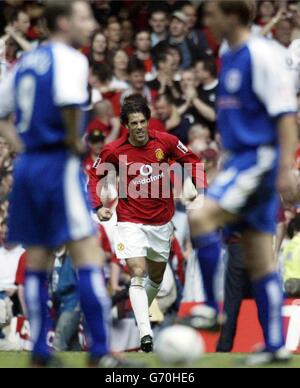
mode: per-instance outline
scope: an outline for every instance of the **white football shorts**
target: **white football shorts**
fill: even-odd
[[[139,258],[144,257],[155,262],[168,262],[170,254],[171,244],[171,239],[174,232],[174,227],[172,221],[162,226],[155,226],[138,224],[127,222],[119,222],[116,227],[115,249],[118,260],[124,260],[134,258]]]

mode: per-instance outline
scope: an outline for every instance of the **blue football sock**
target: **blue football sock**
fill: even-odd
[[[219,233],[215,232],[195,238],[193,238],[193,246],[197,251],[197,255],[199,262],[202,274],[204,287],[206,295],[206,304],[215,309],[218,313],[219,308],[214,286],[215,277],[218,269],[218,266],[221,255],[221,251],[222,247],[220,235]]]
[[[48,291],[48,273],[45,271],[27,271],[25,285],[25,296],[28,312],[28,316],[30,323],[31,333],[31,337],[34,344],[33,352],[33,356],[41,358],[45,360],[49,359],[51,356],[51,352],[47,342],[48,331],[51,329],[51,322],[47,306],[49,298]]]
[[[87,325],[90,332],[92,342],[90,351],[93,358],[99,358],[109,353],[108,337],[110,316],[110,301],[107,294],[102,273],[98,267],[79,268],[79,289],[82,309],[85,315]]]
[[[257,304],[260,323],[263,330],[267,351],[274,352],[283,347],[285,344],[282,313],[283,299],[283,293],[280,278],[278,273],[274,272],[253,283],[254,296]]]

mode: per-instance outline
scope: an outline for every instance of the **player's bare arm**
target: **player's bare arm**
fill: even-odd
[[[85,151],[85,147],[79,135],[80,131],[78,127],[81,120],[82,113],[80,109],[75,107],[67,107],[62,109],[62,114],[64,119],[65,125],[67,131],[67,135],[65,141],[71,152],[77,155],[82,155]]]
[[[297,126],[296,122],[295,115],[284,115],[278,122],[279,139],[281,148],[281,155],[279,175],[278,177],[277,186],[279,191],[282,195],[284,200],[290,203],[295,203],[299,198],[299,192],[297,182],[293,173],[292,168],[294,161],[294,157],[296,150],[296,146],[298,142],[297,130]]]

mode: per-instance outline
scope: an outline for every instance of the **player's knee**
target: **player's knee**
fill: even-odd
[[[146,276],[146,270],[142,267],[133,267],[135,268],[130,268],[130,272],[131,278],[137,277],[140,278],[145,278]]]
[[[132,276],[131,283],[131,287],[140,287],[145,288],[147,283],[147,278],[144,276],[134,276],[133,278]]]

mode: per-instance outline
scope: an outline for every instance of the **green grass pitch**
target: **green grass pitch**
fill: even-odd
[[[206,354],[204,358],[196,365],[191,366],[198,368],[242,368],[245,355],[237,354]],[[28,366],[29,355],[26,353],[4,352],[0,352],[0,368],[27,368]],[[86,355],[82,353],[63,353],[58,355],[63,361],[66,367],[73,368],[84,368],[86,365]],[[126,355],[126,357],[137,360],[142,361],[147,364],[149,368],[156,368],[171,367],[162,365],[154,354],[148,355],[137,353]],[[270,366],[276,368],[300,368],[300,356],[295,356],[290,364],[284,365],[276,365]]]

